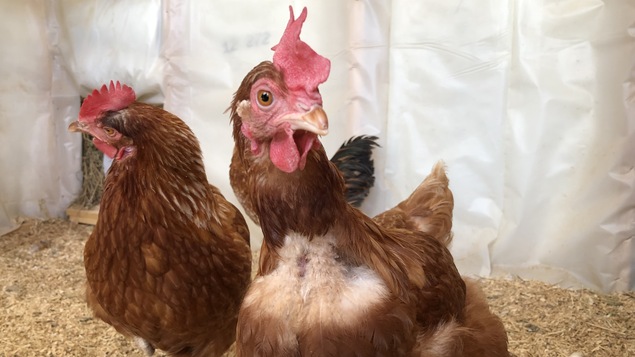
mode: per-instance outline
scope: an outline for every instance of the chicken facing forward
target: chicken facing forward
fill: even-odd
[[[247,75],[253,83],[249,92],[237,91],[232,104],[235,144],[252,166],[246,181],[254,211],[258,215],[264,238],[258,274],[247,293],[240,310],[237,328],[237,356],[343,356],[497,357],[508,356],[505,332],[499,319],[491,313],[476,286],[465,283],[456,268],[447,246],[450,240],[452,200],[442,164],[437,167],[406,201],[372,220],[348,204],[344,192],[344,181],[338,169],[328,159],[318,137],[328,133],[328,122],[317,86],[328,78],[329,63],[298,38],[306,15],[306,8],[296,21],[293,13],[271,63],[260,64]],[[303,105],[289,108],[288,103],[278,99],[294,92],[304,93]],[[284,80],[262,76],[275,66]]]
[[[208,183],[198,142],[193,133],[181,119],[159,108],[135,101],[135,94],[129,86],[111,82],[87,97],[81,107],[78,120],[69,125],[69,130],[90,133],[98,150],[115,159],[106,177],[97,223],[85,246],[84,259],[87,281],[86,295],[88,304],[96,316],[114,327],[118,332],[134,338],[149,356],[158,348],[173,356],[220,356],[234,341],[238,309],[250,281],[251,254],[249,246],[249,233],[245,220],[237,209],[222,196],[218,189]]]
[[[306,91],[296,83],[292,77],[284,75],[281,67],[277,65],[274,57],[274,62],[264,61],[251,70],[248,75],[244,77],[234,97],[234,102],[229,109],[232,113],[233,136],[236,141],[240,141],[240,145],[235,145],[230,166],[230,182],[235,195],[247,214],[254,222],[258,223],[258,218],[254,211],[250,181],[250,177],[258,173],[251,173],[254,168],[251,162],[253,156],[252,149],[260,150],[251,146],[253,142],[249,142],[250,132],[244,132],[236,113],[235,102],[253,96],[252,101],[260,104],[253,106],[254,114],[265,118],[273,115],[282,116],[287,114],[292,115],[299,110],[308,109],[305,105],[311,105],[317,98],[321,106],[321,97],[310,91]],[[346,200],[355,207],[360,207],[363,201],[368,195],[375,182],[372,154],[373,149],[378,146],[378,137],[362,135],[353,137],[343,143],[331,159],[344,179]],[[278,136],[273,142],[272,160],[277,158],[276,150],[280,149],[282,142],[289,143],[289,139]],[[303,158],[297,155],[286,157],[292,161],[303,162]],[[276,103],[272,105],[274,98]]]

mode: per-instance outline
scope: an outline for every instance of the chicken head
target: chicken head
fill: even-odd
[[[78,120],[73,122],[69,125],[68,130],[74,132],[84,132],[93,136],[93,142],[97,148],[110,158],[121,159],[132,153],[134,149],[132,145],[132,139],[124,135],[113,123],[109,123],[108,118],[105,114],[109,112],[115,112],[125,108],[135,101],[136,97],[135,93],[132,88],[117,81],[115,84],[112,80],[109,86],[103,85],[100,90],[95,89],[84,101],[80,111]]]
[[[290,6],[290,19],[279,44],[274,47],[273,64],[265,61],[262,65],[276,70],[267,70],[267,74],[256,78],[246,77],[245,80],[252,81],[247,99],[239,101],[235,110],[242,120],[241,132],[251,141],[251,150],[256,155],[263,154],[263,143],[270,143],[268,154],[275,166],[285,172],[292,172],[298,169],[302,170],[306,162],[306,156],[313,145],[321,145],[317,139],[317,135],[326,135],[328,131],[328,119],[322,108],[322,98],[317,87],[327,79],[330,69],[330,61],[318,54],[299,38],[302,25],[308,15],[305,7],[298,19],[294,19],[293,11]]]

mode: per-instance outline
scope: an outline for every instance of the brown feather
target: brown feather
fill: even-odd
[[[224,198],[216,188],[208,184],[198,142],[189,128],[178,118],[157,108],[139,103],[134,103],[124,110],[108,113],[102,121],[128,137],[135,146],[135,154],[120,161],[115,161],[106,178],[97,225],[85,246],[84,259],[88,283],[86,300],[96,315],[125,335],[141,337],[152,345],[173,355],[192,356],[220,356],[234,341],[236,319],[239,306],[250,280],[250,265],[249,232],[245,221],[239,211]]]
[[[380,225],[386,227],[403,228],[411,230],[418,230],[436,238],[448,247],[452,239],[451,233],[454,202],[452,193],[449,187],[449,181],[446,175],[443,163],[439,162],[433,168],[431,172],[410,196],[393,208],[382,213],[373,218]]]
[[[275,269],[277,258],[272,252],[279,251],[288,232],[294,232],[317,239],[329,231],[336,237],[347,237],[336,243],[336,251],[349,266],[365,266],[376,272],[388,287],[391,298],[354,326],[337,327],[327,330],[321,324],[319,336],[312,333],[311,326],[318,322],[307,323],[306,340],[301,338],[303,328],[297,329],[297,348],[301,351],[308,349],[322,351],[320,355],[331,356],[380,355],[393,356],[408,355],[413,348],[417,330],[424,330],[445,322],[463,319],[464,286],[448,250],[438,241],[422,233],[399,229],[383,228],[345,202],[343,191],[343,182],[337,170],[326,159],[323,149],[311,151],[305,170],[287,174],[268,168],[261,168],[264,176],[256,176],[252,182],[256,211],[259,215],[265,239],[263,251],[268,253],[259,275],[271,274]],[[239,356],[249,356],[256,340],[274,341],[265,336],[276,330],[276,323],[261,315],[261,311],[273,311],[265,306],[251,308],[243,306],[238,324]],[[284,345],[271,348],[274,353],[261,356],[278,355],[281,349],[294,348]],[[271,298],[282,300],[286,306],[295,304],[281,296]],[[344,346],[360,346],[347,352]],[[250,331],[247,338],[242,332],[244,328]],[[255,283],[250,290],[258,289],[259,285]],[[254,160],[261,165],[266,160]],[[316,343],[309,342],[317,336]]]

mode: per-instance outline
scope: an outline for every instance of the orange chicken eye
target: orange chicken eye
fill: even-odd
[[[273,96],[271,92],[264,90],[259,90],[257,94],[257,97],[259,105],[266,107],[270,106],[273,102]]]
[[[110,127],[102,127],[103,131],[109,136],[111,136],[115,135],[116,131],[116,130]]]

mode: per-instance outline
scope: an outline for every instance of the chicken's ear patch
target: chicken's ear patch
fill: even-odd
[[[118,80],[115,84],[111,79],[109,86],[103,85],[100,90],[95,89],[91,94],[86,97],[81,107],[79,114],[79,121],[88,122],[93,121],[104,112],[109,111],[117,111],[127,107],[136,100],[136,95],[133,89],[125,84],[123,86]]]
[[[300,34],[302,26],[307,16],[307,7],[304,8],[298,19],[294,19],[293,9],[290,5],[290,19],[279,43],[271,49],[274,50],[273,63],[283,74],[288,88],[292,90],[297,89],[303,89],[310,93],[317,90],[318,85],[326,81],[329,75],[330,69],[330,61],[316,53],[312,48],[300,39]]]

